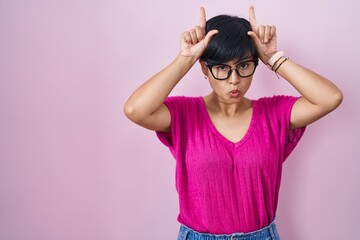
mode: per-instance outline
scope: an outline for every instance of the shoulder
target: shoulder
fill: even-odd
[[[175,102],[179,103],[190,102],[196,102],[202,99],[200,98],[202,97],[197,97],[181,96],[168,96],[165,101],[166,102]]]
[[[299,97],[284,95],[273,95],[275,96],[263,97],[253,101],[254,103],[255,104],[256,104],[263,107],[277,107],[284,106],[285,108],[290,107],[296,102]]]
[[[259,115],[265,118],[270,118],[277,121],[287,122],[290,121],[292,107],[293,107],[295,102],[297,101],[299,97],[290,96],[286,95],[275,95],[275,96],[259,98],[259,99],[253,101],[253,107]]]
[[[174,108],[189,107],[201,104],[202,98],[203,97],[197,97],[179,96],[170,96],[165,99],[164,104],[169,108]]]

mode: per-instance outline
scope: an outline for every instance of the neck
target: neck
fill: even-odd
[[[225,117],[232,117],[238,115],[242,113],[250,106],[251,106],[251,100],[247,99],[248,98],[243,98],[239,101],[233,102],[227,102],[220,98],[220,97],[213,95],[215,94],[211,94],[203,98],[204,99],[208,109],[214,113],[219,114]]]

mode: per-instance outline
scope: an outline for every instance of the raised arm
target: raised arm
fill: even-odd
[[[299,128],[312,123],[334,110],[341,104],[343,97],[342,92],[330,81],[324,77],[290,60],[285,60],[285,58],[278,61],[280,62],[275,65],[276,72],[290,83],[302,96],[297,100],[292,109],[291,114],[291,128]],[[258,26],[256,22],[254,7],[250,7],[249,12],[249,19],[252,30],[248,33],[255,42],[259,56],[262,62],[267,65],[271,56],[277,52],[277,39],[275,26]]]
[[[124,107],[124,113],[133,122],[148,129],[159,131],[169,131],[171,120],[169,111],[164,104],[165,99],[176,85],[192,67],[205,50],[210,40],[217,32],[216,30],[210,31],[206,36],[205,33],[206,19],[205,10],[202,6],[200,9],[200,23],[195,28],[181,34],[180,43],[180,53],[171,64],[142,84],[128,99]]]

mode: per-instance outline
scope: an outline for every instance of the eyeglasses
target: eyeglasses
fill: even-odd
[[[224,80],[228,79],[231,75],[233,70],[234,69],[238,76],[243,77],[243,78],[248,77],[254,74],[257,65],[257,61],[255,60],[248,60],[246,61],[238,63],[233,69],[230,65],[224,64],[210,64],[206,63],[207,67],[209,68],[212,75],[216,80]]]

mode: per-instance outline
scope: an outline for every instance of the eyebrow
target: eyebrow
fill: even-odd
[[[238,65],[240,63],[254,60],[254,59],[249,57],[249,58],[242,59],[236,62],[235,65]]]
[[[239,60],[232,65],[235,65],[236,66],[241,63],[250,61],[254,61],[255,60],[251,57],[250,57],[248,58],[247,58]],[[220,65],[224,65],[231,66],[230,64],[222,62],[217,62],[219,63],[208,64],[209,66]]]
[[[248,59],[243,59],[238,61],[233,64],[232,65],[232,66],[236,66],[240,64],[241,63],[250,61],[254,61],[254,59],[252,58],[246,58]],[[230,64],[226,63],[216,63],[214,64],[210,64],[213,65],[224,65],[231,66]]]

